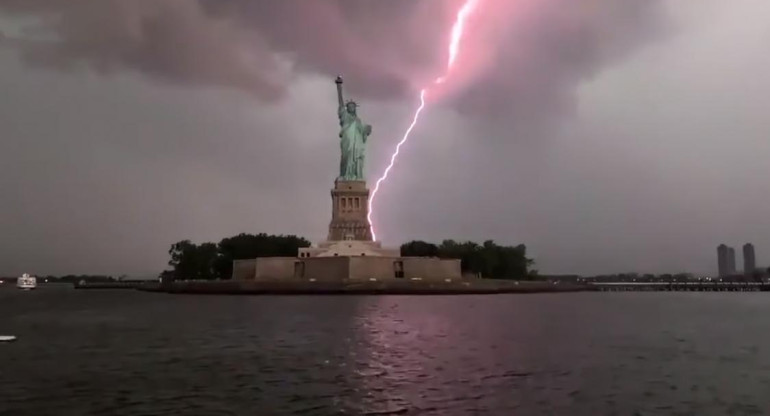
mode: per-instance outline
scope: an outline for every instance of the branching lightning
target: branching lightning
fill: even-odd
[[[444,83],[456,63],[467,20],[476,8],[481,0],[467,0],[457,13],[456,19],[452,27],[448,49],[449,55],[445,73],[435,79],[429,86],[425,87],[420,90],[420,104],[415,112],[411,123],[407,129],[403,137],[398,143],[388,165],[383,174],[376,182],[374,189],[369,199],[368,214],[368,218],[372,239],[376,241],[376,237],[372,221],[373,205],[376,196],[382,182],[387,179],[389,172],[394,166],[400,151],[401,146],[405,144],[419,120],[419,118],[426,104],[425,99],[427,93],[432,85]]]

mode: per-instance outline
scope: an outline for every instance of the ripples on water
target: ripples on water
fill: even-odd
[[[0,345],[0,414],[111,415],[323,415],[347,414],[464,415],[770,415],[770,293],[607,293],[431,297],[216,297],[174,296],[127,291],[81,291],[48,287],[32,292],[0,289],[0,334],[17,334],[19,342]]]

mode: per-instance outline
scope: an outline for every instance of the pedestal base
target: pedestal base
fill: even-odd
[[[332,219],[329,225],[328,241],[354,240],[359,241],[372,241],[371,228],[367,217],[368,215],[369,192],[365,181],[356,181],[336,180],[335,185],[331,192],[332,200]]]
[[[339,256],[348,257],[366,257],[390,257],[395,258],[400,257],[400,248],[383,248],[380,242],[370,241],[326,241],[318,244],[314,247],[300,248],[297,256],[301,258],[324,257],[335,257]]]

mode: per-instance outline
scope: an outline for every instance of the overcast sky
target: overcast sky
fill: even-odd
[[[365,122],[373,125],[366,170],[371,183],[382,172],[415,107],[418,88],[443,70],[449,29],[460,0],[360,0],[261,2],[238,0],[75,1],[7,0],[0,3],[0,224],[0,274],[94,273],[155,275],[166,266],[169,245],[179,240],[213,241],[242,232],[299,234],[317,242],[325,237],[332,207],[329,192],[339,165],[334,75],[341,72]],[[543,273],[681,272],[716,273],[716,245],[756,244],[758,264],[770,266],[770,79],[770,3],[765,0],[480,0],[480,10],[470,19],[455,73],[446,90],[437,92],[377,200],[374,223],[384,244],[396,245],[411,239],[492,239],[505,244],[525,243]]]

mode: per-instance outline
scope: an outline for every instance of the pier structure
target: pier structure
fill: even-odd
[[[770,282],[742,281],[727,282],[713,281],[707,281],[685,282],[677,281],[675,282],[591,282],[587,284],[599,291],[690,291],[713,292],[735,292],[758,291],[770,291]]]

